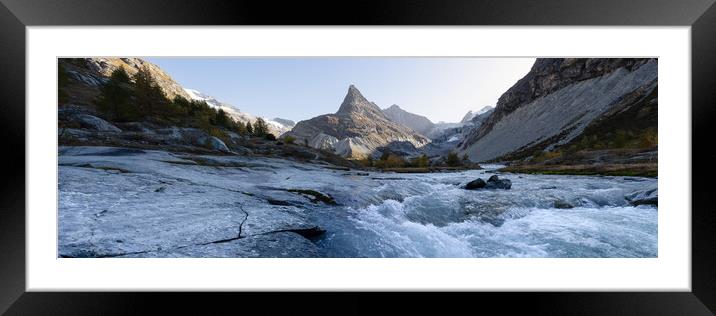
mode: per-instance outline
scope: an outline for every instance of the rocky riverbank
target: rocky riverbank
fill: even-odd
[[[495,169],[423,174],[394,174],[339,167],[319,161],[305,162],[269,157],[170,152],[135,148],[75,146],[61,146],[59,150],[59,236],[58,253],[60,257],[430,257],[569,256],[605,257],[616,256],[651,256],[655,254],[657,192],[655,181],[644,178],[609,178],[494,174]],[[499,189],[465,190],[467,183],[483,177]],[[585,229],[584,223],[609,229]],[[520,247],[512,243],[512,238],[523,239]],[[592,244],[582,243],[592,239],[603,241]]]

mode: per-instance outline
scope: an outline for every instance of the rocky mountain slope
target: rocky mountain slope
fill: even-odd
[[[495,159],[519,152],[531,154],[536,151],[549,150],[568,144],[582,134],[588,126],[614,109],[627,106],[624,102],[638,103],[653,93],[657,87],[657,73],[658,67],[656,59],[601,58],[583,59],[558,59],[551,58],[537,60],[529,73],[500,97],[494,111],[484,123],[470,131],[458,149],[463,153],[468,154],[471,160],[482,161]]]
[[[411,113],[405,110],[394,104],[387,108],[382,110],[385,115],[392,121],[402,125],[408,127],[422,135],[427,136],[434,127],[434,124],[427,118],[423,116]]]
[[[140,58],[63,58],[58,60],[66,69],[67,73],[78,82],[83,83],[90,87],[99,87],[99,85],[106,81],[113,71],[121,66],[131,77],[143,68],[147,68],[156,83],[169,99],[180,96],[190,100],[190,95],[186,92],[182,86],[172,79],[169,75],[156,65]]]
[[[397,142],[405,142],[417,147],[421,147],[429,143],[428,139],[412,130],[390,120],[376,104],[367,100],[355,86],[351,85],[343,102],[336,113],[323,115],[304,121],[298,122],[294,128],[286,134],[296,138],[299,143],[305,143],[312,147],[330,150],[344,157],[359,158],[370,155],[375,149]]]
[[[233,119],[244,123],[248,122],[255,123],[257,116],[244,112],[232,105],[218,100],[211,96],[196,90],[182,87],[157,65],[139,58],[63,58],[58,61],[64,68],[72,80],[71,94],[67,103],[83,105],[94,107],[96,97],[99,93],[100,86],[106,82],[113,71],[121,66],[131,77],[143,68],[147,68],[155,82],[168,99],[172,100],[177,96],[190,100],[194,100],[206,102],[211,107],[224,110]],[[277,121],[263,118],[268,123],[269,131],[277,137],[291,129],[294,125],[284,124]]]

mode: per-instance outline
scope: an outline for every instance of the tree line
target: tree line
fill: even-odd
[[[119,67],[111,73],[108,81],[100,89],[100,93],[97,99],[98,110],[102,112],[108,120],[115,122],[148,121],[162,125],[172,125],[176,126],[200,128],[215,136],[224,136],[222,129],[230,131],[243,135],[275,139],[274,135],[269,133],[268,125],[262,118],[258,118],[253,124],[249,121],[244,122],[233,119],[224,110],[211,107],[205,101],[189,100],[181,96],[177,96],[170,100],[155,81],[148,68],[143,67],[131,77],[123,67]]]
[[[398,168],[426,168],[432,166],[461,167],[467,167],[472,165],[466,153],[461,159],[457,153],[451,151],[439,160],[433,163],[432,164],[426,153],[411,159],[406,159],[399,155],[387,152],[382,153],[379,159],[374,159],[370,156],[366,157],[359,161],[363,165],[367,167],[373,167],[381,169]]]

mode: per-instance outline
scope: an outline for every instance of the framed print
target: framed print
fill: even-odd
[[[471,291],[468,300],[487,303],[497,298],[531,302],[507,309],[552,314],[710,314],[716,308],[710,202],[709,125],[713,112],[715,10],[710,0],[681,3],[562,1],[457,2],[290,4],[280,9],[258,3],[209,4],[189,1],[167,8],[163,2],[2,1],[4,127],[12,153],[3,191],[1,305],[9,314],[133,312],[124,301],[145,299],[168,306],[182,294],[96,293],[111,291],[239,291],[208,299],[254,299],[247,291]],[[353,307],[360,294],[331,294]]]

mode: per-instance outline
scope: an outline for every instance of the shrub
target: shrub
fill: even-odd
[[[290,144],[294,144],[294,143],[296,139],[295,137],[289,135],[289,136],[284,137],[284,139],[283,139],[285,143]]]
[[[229,144],[230,139],[228,135],[225,131],[215,127],[210,127],[205,131],[211,136],[213,136],[218,138],[224,142],[225,144]],[[208,142],[207,145],[208,147]]]
[[[374,163],[375,167],[382,168],[401,168],[405,166],[406,165],[405,160],[401,157],[397,155],[384,153],[381,158],[381,159],[377,161]]]
[[[368,156],[364,158],[359,160],[358,161],[359,164],[365,167],[372,167],[374,163],[373,158],[370,156]]]
[[[639,142],[639,146],[643,148],[652,148],[657,146],[658,144],[658,133],[656,128],[648,128],[640,135]]]
[[[561,151],[537,151],[533,156],[532,161],[537,162],[541,162],[552,159],[560,157],[563,155]]]
[[[630,134],[625,131],[620,129],[615,132],[614,140],[613,143],[615,148],[623,148],[627,146],[628,141]]]
[[[427,156],[427,155],[424,154],[418,157],[414,158],[413,159],[411,163],[413,167],[428,167],[429,165],[429,160]]]
[[[461,165],[461,161],[457,153],[452,151],[448,153],[445,159],[446,164],[451,167],[456,167]]]

